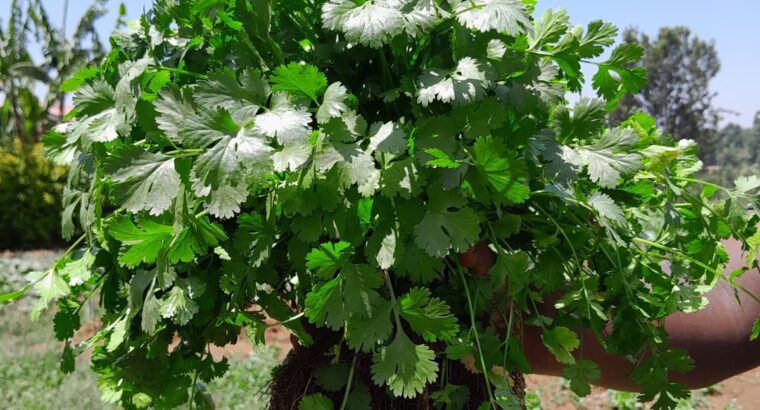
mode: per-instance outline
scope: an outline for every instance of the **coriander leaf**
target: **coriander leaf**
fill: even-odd
[[[588,172],[590,179],[605,188],[615,188],[618,184],[618,179],[622,176],[631,175],[640,169],[641,159],[639,154],[625,152],[632,149],[638,138],[629,130],[618,130],[606,130],[598,141],[593,145],[585,146],[578,151],[584,164],[588,166]]]
[[[108,83],[102,80],[97,80],[90,84],[86,84],[80,87],[73,96],[72,99],[79,112],[85,115],[94,115],[114,106],[114,90]]]
[[[459,22],[468,28],[484,32],[492,30],[512,36],[516,36],[525,33],[527,28],[532,26],[523,2],[518,0],[452,0],[453,10]]]
[[[313,149],[312,146],[307,143],[292,143],[283,147],[282,150],[275,152],[271,155],[274,171],[279,172],[290,171],[294,172],[301,168],[311,157]]]
[[[404,252],[398,237],[399,234],[398,229],[392,222],[389,222],[377,227],[367,242],[365,249],[365,254],[381,269],[388,269],[393,266],[397,258],[397,253],[399,256]]]
[[[420,75],[418,79],[417,102],[425,107],[436,100],[457,105],[469,103],[485,96],[486,92],[491,86],[490,74],[487,65],[471,57],[463,57],[457,64],[456,68],[452,70],[432,69],[427,70]],[[462,2],[466,3],[469,8],[469,2]]]
[[[411,157],[406,159],[394,161],[387,164],[385,168],[381,173],[380,184],[380,193],[385,196],[391,198],[397,195],[407,199],[418,196],[422,191],[425,181],[424,174],[419,171],[415,162]]]
[[[366,385],[362,383],[358,383],[352,390],[348,397],[347,405],[345,410],[372,410],[371,403],[372,397]]]
[[[83,66],[73,75],[63,82],[59,88],[60,91],[65,92],[71,92],[75,91],[81,87],[86,81],[96,77],[100,74],[100,69],[95,66]]]
[[[106,162],[105,169],[111,180],[117,184],[114,193],[124,208],[129,212],[136,213],[142,210],[146,210],[152,215],[159,215],[170,207],[179,190],[181,184],[180,177],[175,168],[174,158],[158,153],[150,153],[138,147],[133,146],[115,152]]]
[[[616,230],[622,227],[624,232],[628,225],[622,210],[606,193],[596,192],[587,199],[589,204],[598,214],[600,218],[599,222],[612,236],[617,238]]]
[[[306,265],[310,270],[314,271],[317,276],[322,279],[331,279],[337,271],[345,267],[350,263],[350,259],[353,255],[353,250],[351,246],[348,242],[342,241],[335,243],[322,243],[319,247],[311,250],[306,256]]]
[[[128,319],[129,315],[125,315],[115,322],[108,326],[111,330],[106,346],[106,350],[110,352],[114,352],[124,341],[127,335],[127,331]]]
[[[587,360],[579,360],[574,363],[564,368],[562,375],[563,378],[570,381],[570,387],[574,393],[581,397],[587,396],[591,391],[589,383],[599,380],[600,374],[599,368],[594,362]]]
[[[377,345],[385,342],[391,334],[393,328],[390,316],[391,315],[392,305],[389,301],[379,298],[370,318],[355,317],[350,319],[346,330],[346,341],[348,346],[352,349],[364,352],[371,352]]]
[[[109,234],[115,239],[123,243],[118,258],[120,264],[132,267],[134,267],[142,263],[151,263],[155,262],[159,252],[170,244],[173,238],[173,228],[168,225],[164,225],[157,223],[150,219],[144,218],[138,219],[137,224],[133,223],[130,217],[121,217],[109,228]]]
[[[643,47],[635,43],[625,43],[615,48],[607,61],[598,65],[598,70],[592,79],[592,84],[600,97],[604,97],[607,101],[606,109],[611,110],[615,108],[619,100],[627,93],[635,94],[646,86],[646,70],[642,67],[631,67],[640,60],[643,53]],[[613,72],[617,78],[613,77]]]
[[[74,286],[80,285],[86,282],[91,276],[90,268],[95,260],[95,256],[88,250],[84,250],[79,258],[68,262],[60,271],[63,276],[68,278],[69,285]]]
[[[376,269],[366,265],[356,265],[350,264],[341,271],[343,290],[344,308],[346,309],[358,318],[367,318],[371,317],[377,304],[380,299],[378,292],[374,290],[383,284],[383,279],[380,273]]]
[[[582,58],[588,58],[595,57],[601,54],[606,46],[613,44],[618,33],[618,29],[614,25],[598,20],[593,20],[587,26],[586,33],[579,39],[578,48],[578,55]]]
[[[209,211],[214,215],[223,218],[229,218],[239,211],[239,205],[244,201],[248,194],[248,186],[252,185],[250,179],[255,178],[258,184],[263,184],[272,165],[269,155],[272,150],[265,142],[250,130],[242,128],[235,137],[224,137],[215,145],[197,158],[192,170],[191,177],[196,195],[209,197],[207,201]]]
[[[395,266],[396,272],[399,276],[408,277],[414,284],[427,284],[439,278],[443,268],[443,264],[442,260],[431,256],[414,244],[410,243],[405,248],[402,256]]]
[[[376,167],[375,162],[371,155],[364,150],[357,144],[352,144],[334,143],[326,148],[324,151],[317,155],[316,162],[316,168],[322,172],[327,172],[336,165],[340,173],[340,181],[343,186],[347,188],[355,184],[357,185],[360,193],[366,197],[371,196],[378,188],[381,172]]]
[[[334,410],[333,404],[331,400],[325,396],[321,394],[311,394],[303,397],[300,401],[298,405],[298,410]]]
[[[560,38],[567,30],[569,23],[569,17],[565,9],[560,8],[558,9],[546,9],[539,20],[535,21],[533,32],[528,34],[528,46],[534,50],[540,50],[544,45],[557,42]]]
[[[188,89],[181,90],[174,88],[160,93],[160,97],[154,101],[155,110],[159,115],[155,118],[156,123],[169,139],[190,148],[204,148],[229,135],[234,135],[239,129],[227,112],[222,110],[202,110],[200,114],[196,113],[193,100]]]
[[[295,62],[290,62],[287,66],[283,65],[275,67],[270,78],[273,91],[283,91],[297,97],[304,97],[309,100],[316,101],[317,97],[327,85],[327,78],[315,67],[308,64],[302,65]]]
[[[398,154],[403,153],[407,148],[407,142],[405,134],[395,123],[391,122],[382,123],[377,121],[369,128],[369,149],[373,151]]]
[[[755,195],[759,187],[760,189],[760,178],[754,175],[749,176],[742,176],[738,177],[734,180],[735,190],[742,194],[746,194]]]
[[[434,342],[438,340],[447,340],[455,336],[459,330],[457,319],[450,313],[450,309],[448,305],[440,299],[433,297],[431,298],[429,289],[425,288],[412,288],[409,292],[400,297],[398,301],[399,314],[407,321],[414,332],[422,336],[425,341],[430,342]]]
[[[607,114],[602,100],[596,99],[582,98],[576,102],[572,110],[572,116],[567,106],[563,105],[557,108],[554,114],[553,126],[556,130],[560,141],[566,141],[570,139],[584,140],[599,132],[603,125]]]
[[[197,280],[178,278],[176,284],[163,297],[160,302],[160,313],[163,318],[171,319],[175,323],[183,326],[187,324],[199,310],[199,306],[194,299],[198,299],[205,291],[205,284]]]
[[[39,296],[39,300],[35,304],[32,313],[32,318],[37,319],[50,302],[67,296],[71,293],[71,290],[66,282],[56,269],[51,269],[44,272],[33,272],[29,274],[29,280],[34,283],[33,287]]]
[[[271,138],[276,138],[279,143],[283,145],[296,143],[301,144],[306,143],[308,136],[311,132],[310,124],[311,120],[311,115],[305,108],[296,108],[281,94],[276,94],[272,108],[265,113],[257,115],[254,120],[253,133],[254,136],[265,136]]]
[[[426,384],[434,382],[437,378],[438,366],[434,359],[436,354],[426,345],[415,345],[401,329],[397,329],[395,338],[390,344],[373,354],[372,375],[373,382],[377,385],[387,385],[394,396],[407,398],[411,398],[423,391]]]
[[[58,305],[59,309],[56,313],[53,320],[55,336],[57,340],[64,341],[73,337],[75,333],[80,327],[79,305],[77,303],[73,303],[66,299],[62,299]]]
[[[342,113],[348,109],[345,103],[347,96],[347,89],[339,82],[335,82],[328,87],[324,93],[322,102],[316,114],[316,119],[319,124],[323,124],[327,122],[332,118],[339,117]]]
[[[421,222],[414,228],[415,242],[431,256],[441,258],[447,255],[450,249],[460,252],[464,251],[478,240],[480,217],[470,208],[464,207],[466,200],[457,191],[443,191],[439,189],[431,188],[428,193],[428,209]],[[450,208],[461,208],[451,212]]]
[[[397,2],[378,0],[362,3],[357,3],[347,0],[331,0],[322,6],[322,18],[324,26],[331,30],[340,31],[344,33],[348,41],[362,44],[374,48],[378,48],[387,43],[395,36],[404,32],[413,37],[418,36],[433,26],[436,20],[436,13],[445,14],[443,10],[437,9],[434,2],[427,0],[408,0]]]
[[[344,310],[340,286],[341,278],[338,277],[325,283],[307,295],[305,302],[305,315],[309,320],[310,323],[314,323],[320,326],[325,325],[331,329],[337,330],[343,327],[345,321],[348,317],[347,312]]]
[[[209,78],[198,83],[194,91],[194,95],[197,103],[206,109],[222,108],[229,112],[233,119],[238,125],[243,126],[253,118],[265,103],[270,93],[269,85],[263,78],[260,71],[250,67],[244,71],[238,81],[232,72],[226,70],[212,73]]]
[[[436,159],[434,159],[426,162],[426,165],[436,168],[440,168],[455,169],[459,168],[461,164],[455,160],[449,157],[445,152],[438,148],[429,148],[424,150],[424,152]]]
[[[544,344],[547,348],[554,356],[559,363],[570,364],[575,363],[575,359],[571,353],[574,350],[579,347],[580,342],[576,333],[565,327],[559,326],[552,329],[544,329],[542,337]]]
[[[521,204],[530,197],[530,189],[524,182],[527,172],[524,162],[519,159],[514,151],[508,151],[502,143],[490,136],[477,138],[473,147],[477,168],[483,176],[494,189],[511,203]]]

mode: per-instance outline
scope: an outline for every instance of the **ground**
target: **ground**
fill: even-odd
[[[64,377],[57,368],[61,346],[52,335],[51,315],[44,315],[38,322],[31,322],[28,318],[30,302],[23,302],[0,307],[0,407],[7,409],[112,409],[100,401],[95,377],[88,369],[87,357],[80,358],[75,374]],[[238,344],[213,349],[214,357],[231,356],[230,372],[223,378],[216,380],[207,386],[214,398],[218,409],[264,409],[266,401],[264,389],[271,371],[290,349],[290,337],[284,329],[275,327],[268,329],[266,337],[268,346],[253,348],[242,334]],[[639,409],[635,394],[594,388],[589,396],[581,399],[571,393],[565,381],[554,377],[531,375],[527,377],[531,408],[566,410],[581,409]],[[693,392],[691,400],[682,402],[680,409],[754,409],[760,401],[760,367],[727,380],[715,386]],[[51,250],[19,253],[0,253],[0,294],[23,283],[23,271],[43,269],[54,260],[56,253]],[[78,336],[83,337],[94,332],[98,325],[85,313],[85,325]]]

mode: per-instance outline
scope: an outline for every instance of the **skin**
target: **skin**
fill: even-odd
[[[705,296],[710,300],[706,308],[694,313],[676,313],[665,319],[665,326],[670,338],[670,346],[685,349],[694,360],[695,365],[692,371],[686,374],[671,374],[672,379],[692,389],[709,386],[760,365],[760,339],[753,341],[749,340],[753,323],[760,313],[760,305],[747,295],[740,292],[739,297],[742,304],[738,303],[730,286],[722,281]],[[599,366],[602,376],[596,385],[617,390],[636,391],[641,388],[631,380],[630,375],[633,365],[621,358],[606,353],[596,341],[591,331],[578,329],[581,339],[582,357],[595,361]],[[540,328],[525,326],[522,343],[534,373],[558,376],[562,374],[563,366],[555,361],[552,354],[543,346]],[[485,276],[495,261],[495,255],[486,244],[481,243],[459,256],[461,263],[475,275]],[[733,240],[723,242],[729,252],[729,262],[725,272],[729,272],[744,265],[740,243]],[[736,281],[755,295],[760,295],[760,272],[753,268]],[[544,314],[552,315],[554,302],[548,301],[537,308]],[[580,352],[576,351],[576,356],[581,357]]]

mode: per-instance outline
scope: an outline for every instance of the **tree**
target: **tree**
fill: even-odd
[[[4,97],[0,114],[0,142],[7,143],[15,137],[19,137],[23,140],[35,139],[39,134],[39,119],[42,114],[33,87],[36,81],[47,81],[48,77],[44,70],[33,62],[28,52],[28,39],[32,26],[31,20],[18,1],[14,0],[11,4],[8,22],[4,28],[0,23],[0,92]]]
[[[657,124],[663,131],[672,135],[676,139],[695,139],[701,146],[700,158],[707,164],[715,164],[715,144],[720,111],[713,106],[714,93],[709,89],[710,82],[720,70],[720,64],[714,42],[703,40],[693,35],[688,27],[662,27],[656,40],[632,27],[623,32],[623,41],[639,43],[645,50],[640,64],[647,70],[648,84],[639,94],[626,96],[622,99],[618,108],[610,117],[610,123],[618,124],[627,118],[633,112],[641,110],[657,118]]]
[[[733,181],[737,177],[750,174],[759,171],[758,162],[760,158],[760,111],[755,116],[753,126],[748,128],[744,128],[736,124],[728,124],[718,133],[717,139],[721,143],[716,146],[715,157],[717,166],[711,167],[706,170],[710,179],[723,184]]]

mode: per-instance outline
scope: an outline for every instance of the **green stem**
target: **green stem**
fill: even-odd
[[[174,73],[188,75],[193,76],[200,79],[207,79],[208,77],[209,76],[203,74],[187,71],[185,70],[172,67],[158,66],[151,66],[154,68],[158,70],[168,71]]]
[[[725,274],[709,266],[681,251],[680,250],[668,247],[640,238],[633,238],[633,241],[653,247],[669,253],[674,253],[710,272],[727,282],[730,285],[740,290],[746,294],[757,303],[760,304],[760,298],[740,284],[731,279],[727,278]]]
[[[358,352],[355,352],[352,363],[349,373],[347,382],[343,399],[340,410],[345,410],[348,403],[348,400],[352,384],[353,377],[357,362]]]
[[[402,330],[400,316],[397,309],[397,304],[395,295],[392,284],[389,277],[388,272],[385,270],[383,271],[386,284],[391,298],[395,320],[397,329]]]
[[[461,267],[454,267],[449,264],[449,267],[456,271],[462,283],[465,293],[471,324],[471,328],[474,334],[475,340],[478,350],[478,356],[483,373],[488,396],[491,408],[494,408],[494,398],[488,374],[489,369],[487,369],[483,355],[481,345],[478,334],[474,308],[465,276]]]

